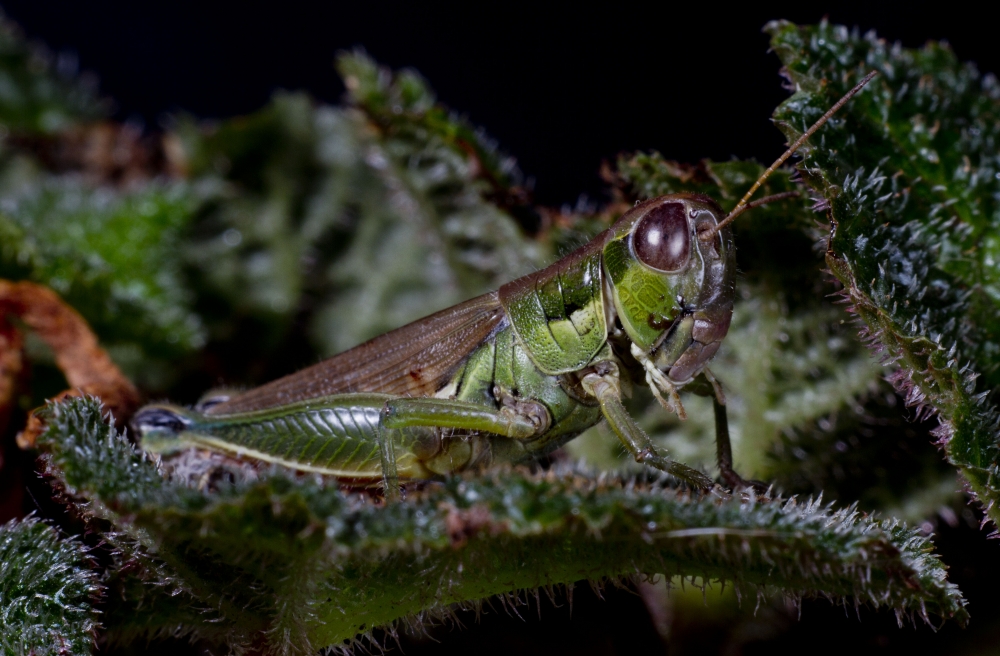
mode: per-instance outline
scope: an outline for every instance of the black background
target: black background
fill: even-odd
[[[331,65],[336,51],[360,46],[390,67],[415,67],[431,82],[441,100],[487,130],[536,182],[537,201],[551,205],[575,202],[581,193],[600,199],[599,163],[623,151],[653,148],[678,161],[753,157],[769,161],[781,153],[783,138],[768,122],[771,111],[788,94],[781,88],[777,61],[760,29],[767,21],[778,18],[814,23],[823,17],[917,47],[930,39],[950,41],[961,59],[978,62],[983,71],[996,71],[1000,52],[995,46],[994,24],[968,3],[938,3],[934,10],[912,3],[880,2],[839,3],[789,2],[747,3],[737,8],[711,2],[646,4],[566,5],[560,12],[543,3],[471,3],[448,8],[427,8],[424,3],[339,2],[59,2],[51,0],[5,0],[2,7],[32,38],[77,56],[81,68],[98,74],[102,92],[117,102],[117,117],[157,128],[168,114],[182,109],[204,118],[224,118],[261,108],[275,89],[305,89],[321,101],[337,103],[343,89]]]

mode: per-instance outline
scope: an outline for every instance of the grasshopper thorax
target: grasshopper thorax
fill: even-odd
[[[632,208],[614,224],[604,249],[604,262],[610,284],[609,289],[617,318],[629,339],[639,350],[657,359],[658,366],[667,371],[676,363],[685,365],[668,375],[679,384],[694,376],[714,353],[729,327],[735,291],[735,260],[731,231],[725,226],[709,240],[698,238],[715,229],[725,214],[711,198],[695,194],[674,194],[645,201]],[[697,353],[686,353],[694,343]]]

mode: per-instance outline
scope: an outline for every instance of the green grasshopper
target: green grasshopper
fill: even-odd
[[[282,465],[367,486],[383,485],[387,499],[398,496],[399,481],[427,479],[500,463],[519,463],[550,452],[603,419],[635,459],[702,490],[714,486],[708,475],[660,454],[622,405],[631,381],[644,381],[664,408],[685,417],[678,391],[683,386],[714,399],[718,467],[722,482],[732,488],[748,485],[733,469],[724,394],[706,366],[729,331],[735,293],[735,249],[729,224],[743,212],[796,191],[749,202],[760,185],[875,74],[871,73],[808,129],[760,178],[727,216],[711,198],[694,194],[674,194],[640,202],[589,243],[546,268],[506,284],[492,292],[401,327],[314,366],[240,394],[211,396],[190,409],[164,404],[148,405],[131,421],[147,451],[165,455],[195,448]]]

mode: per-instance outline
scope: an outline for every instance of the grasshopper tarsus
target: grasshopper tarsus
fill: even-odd
[[[769,484],[765,482],[757,480],[749,480],[745,479],[732,469],[724,469],[720,467],[720,480],[734,493],[742,489],[753,489],[757,494],[762,495],[766,494],[770,488]]]

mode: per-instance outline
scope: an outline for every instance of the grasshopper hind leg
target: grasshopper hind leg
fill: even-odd
[[[551,415],[542,403],[529,399],[502,398],[500,408],[492,408],[461,400],[420,397],[400,397],[387,400],[380,413],[378,431],[379,448],[386,502],[391,502],[399,498],[399,482],[393,437],[399,431],[419,429],[431,430],[437,436],[432,447],[421,458],[421,465],[435,475],[451,475],[483,461],[484,452],[478,450],[474,440],[461,438],[485,434],[506,437],[515,442],[532,439],[544,434],[551,424]],[[487,452],[484,459],[490,460]]]

